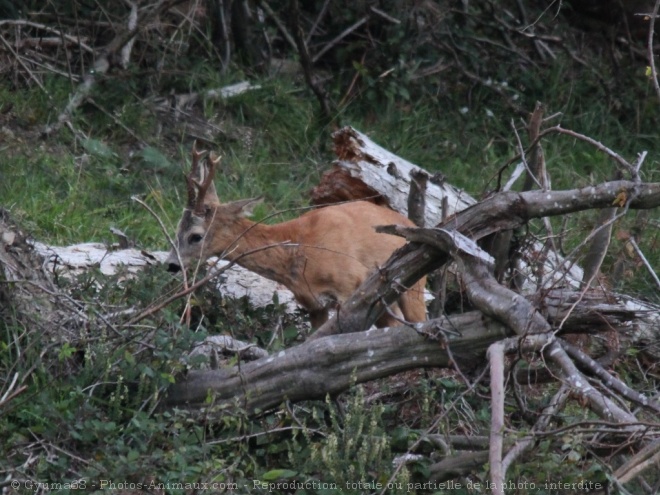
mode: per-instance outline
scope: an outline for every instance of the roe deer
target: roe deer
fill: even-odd
[[[247,269],[284,285],[291,290],[298,302],[309,312],[312,327],[317,328],[328,319],[329,311],[344,302],[360,285],[370,272],[386,261],[394,251],[406,242],[401,238],[375,232],[374,226],[388,224],[413,225],[407,218],[392,210],[363,201],[334,205],[312,210],[293,220],[273,225],[254,222],[246,218],[261,199],[248,199],[225,203],[220,202],[213,183],[214,169],[220,159],[210,154],[200,168],[200,162],[203,152],[198,152],[194,144],[192,154],[192,169],[187,179],[188,202],[178,226],[176,245],[166,261],[169,271],[175,272],[197,260],[205,260],[214,255],[237,263]],[[395,316],[413,322],[426,320],[424,296],[425,279],[421,279],[402,296],[377,322],[377,326],[389,326],[397,323]]]

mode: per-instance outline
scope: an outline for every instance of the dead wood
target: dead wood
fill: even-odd
[[[481,469],[488,460],[489,452],[486,450],[483,451],[469,452],[457,454],[446,458],[439,462],[434,464],[429,467],[430,481],[434,483],[441,483],[458,477],[465,476],[474,471]]]
[[[39,285],[50,291],[55,290],[52,282],[42,268],[42,261],[40,257],[35,255],[34,250],[26,235],[10,218],[9,213],[0,208],[0,303],[0,310],[3,318],[9,318],[15,323],[21,323],[26,326],[47,324],[49,316],[53,314],[54,310],[53,304],[47,293],[39,289]]]
[[[420,170],[411,172],[410,190],[408,196],[408,218],[419,227],[425,227],[424,216],[426,209],[426,193],[429,176],[425,171]]]
[[[293,33],[293,39],[296,45],[306,83],[315,95],[319,103],[323,120],[327,123],[331,123],[333,114],[329,97],[320,80],[314,73],[313,64],[316,60],[311,58],[300,24],[300,10],[298,0],[290,0],[289,4],[290,10],[289,20],[291,29]]]
[[[488,345],[509,335],[504,327],[492,321],[483,320],[479,312],[431,321],[418,325],[414,328],[403,327],[375,329],[350,335],[337,335],[304,343],[296,347],[281,351],[276,355],[230,368],[204,372],[192,371],[168,390],[166,405],[203,404],[211,391],[216,404],[238,406],[252,414],[278,406],[285,400],[321,399],[347,390],[350,386],[419,367],[449,367],[451,360],[445,345],[450,345],[452,358],[461,366],[479,363]],[[442,336],[442,329],[459,330],[462,334]],[[433,340],[427,337],[437,335]]]
[[[504,477],[505,473],[502,467],[502,455],[504,440],[504,430],[505,426],[504,405],[505,396],[504,375],[505,346],[501,341],[489,346],[488,355],[490,363],[491,387],[491,420],[489,454],[489,460],[491,475],[491,481],[495,487],[493,491],[494,494],[503,494]]]
[[[616,214],[616,208],[604,208],[599,215],[596,228],[599,229],[590,244],[588,253],[585,258],[584,269],[583,283],[589,286],[593,286],[597,284],[597,276],[610,246],[610,242],[613,225],[613,220]]]
[[[444,197],[448,207],[446,217],[477,202],[466,193],[446,182],[441,174],[434,175],[379,146],[363,134],[351,127],[345,127],[333,134],[334,151],[337,157],[332,169],[323,176],[318,186],[313,189],[311,196],[313,204],[322,204],[359,199],[370,199],[377,195],[380,201],[408,217],[408,195],[411,185],[411,178],[423,173],[429,178],[426,186],[424,224],[428,226],[436,225],[442,219],[442,206]]]
[[[571,385],[576,393],[585,397],[595,411],[605,419],[626,423],[635,422],[634,416],[620,408],[591,386],[567,355],[560,339],[555,339],[551,325],[543,315],[524,297],[499,284],[491,273],[492,259],[471,241],[455,232],[451,233],[441,229],[419,229],[398,227],[394,230],[417,242],[424,242],[446,252],[450,252],[460,268],[470,300],[482,313],[499,321],[515,331],[520,337],[533,336],[540,342],[532,345],[543,350],[547,360],[555,362],[562,371],[565,382]],[[615,378],[601,368],[596,374],[607,383],[615,382]],[[645,397],[632,395],[631,400],[638,399],[639,405],[648,406],[649,400]],[[504,351],[496,348],[492,358],[497,364],[497,355]],[[497,391],[497,386],[493,385],[493,393]],[[490,461],[497,460],[492,456]]]
[[[167,404],[203,404],[209,391],[213,392],[217,403],[242,405],[252,412],[275,407],[283,401],[321,398],[344,391],[352,385],[402,371],[422,367],[448,367],[452,361],[461,369],[470,369],[480,365],[490,344],[514,334],[503,325],[477,311],[458,315],[447,316],[410,328],[405,326],[336,336],[308,341],[301,345],[272,356],[231,368],[208,372],[191,371],[169,390]],[[622,332],[632,330],[631,323],[641,315],[623,304],[606,304],[603,298],[600,312],[590,309],[598,306],[593,295],[591,299],[569,316],[564,325],[564,332],[585,332],[585,315],[591,315],[591,321],[598,324],[597,328],[607,328]],[[557,305],[551,310],[554,315],[566,314],[572,305],[574,292],[567,290],[562,298],[557,292],[553,297]],[[451,359],[445,347],[451,351]]]
[[[61,291],[54,282],[43,258],[35,248],[29,237],[11,218],[8,212],[0,208],[0,319],[10,328],[21,329],[40,332],[44,353],[52,343],[68,342],[78,337],[81,326],[87,321],[87,316],[76,301]],[[29,377],[23,376],[21,384]]]
[[[658,464],[660,463],[660,439],[658,439],[648,445],[616,470],[614,476],[618,479],[620,483],[626,483],[634,479],[645,471],[650,470],[657,471]]]
[[[543,120],[544,109],[542,104],[537,102],[535,109],[531,114],[527,128],[530,142],[535,143],[531,148],[527,158],[521,142],[516,132],[522,163],[526,171],[525,179],[522,190],[527,191],[532,190],[535,185],[544,190],[550,189],[545,167],[545,162],[542,147],[538,138]],[[492,254],[495,259],[495,276],[498,281],[502,282],[507,271],[515,269],[516,263],[519,259],[520,253],[511,251],[516,245],[512,244],[513,236],[513,230],[506,230],[495,233],[489,238],[484,239],[483,244],[488,252]],[[552,236],[549,230],[549,237],[547,242],[551,242]],[[550,224],[546,224],[548,231]]]
[[[92,268],[98,268],[103,275],[111,276],[121,274],[127,277],[133,276],[152,264],[160,266],[167,257],[168,253],[159,251],[149,252],[133,248],[122,249],[98,243],[86,243],[69,246],[49,246],[39,242],[33,242],[34,249],[43,259],[43,267],[47,272],[64,277],[72,277]],[[216,289],[225,297],[236,299],[246,298],[252,308],[262,308],[272,304],[274,296],[289,314],[297,311],[299,307],[290,291],[282,285],[262,277],[237,265],[233,265],[225,270],[223,274],[214,281]],[[207,263],[209,270],[225,269],[229,263],[212,258]]]
[[[180,112],[196,104],[201,101],[211,101],[228,99],[246,92],[260,89],[261,85],[254,85],[248,81],[244,81],[216,89],[207,90],[203,92],[194,92],[172,95],[165,97],[158,96],[148,101],[158,110],[172,112],[176,115]]]

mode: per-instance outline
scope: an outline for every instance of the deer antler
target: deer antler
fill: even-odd
[[[188,200],[188,209],[195,209],[197,196],[196,189],[197,182],[195,178],[199,176],[199,160],[206,152],[197,150],[197,140],[195,140],[192,149],[192,164],[190,173],[186,177]]]
[[[204,199],[208,189],[213,182],[214,175],[216,166],[220,161],[222,157],[221,156],[217,156],[212,151],[207,157],[207,170],[203,181],[200,185],[197,181],[193,181],[198,190],[196,203],[194,206],[194,213],[198,215],[204,215]]]

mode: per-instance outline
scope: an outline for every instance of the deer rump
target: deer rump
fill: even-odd
[[[287,258],[281,265],[291,267],[290,282],[279,280],[291,289],[299,303],[310,312],[311,324],[315,329],[327,320],[330,310],[336,309],[354,293],[371,272],[383,265],[396,249],[406,243],[402,238],[375,232],[374,227],[378,225],[393,224],[413,225],[405,217],[393,211],[368,202],[361,201],[339,205],[328,206],[307,213],[297,219],[279,225],[281,239],[288,238],[293,243]],[[413,322],[426,320],[426,309],[424,299],[425,280],[421,280],[401,295],[397,303],[390,307],[391,314],[387,313],[378,320],[377,326],[389,326],[397,324],[397,318]],[[267,272],[261,274],[272,279]],[[259,267],[252,267],[255,272]]]

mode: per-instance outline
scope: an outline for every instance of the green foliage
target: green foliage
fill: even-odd
[[[361,387],[357,387],[356,391],[350,396],[341,413],[330,400],[326,400],[329,423],[328,432],[320,442],[314,438],[308,429],[302,429],[303,436],[294,437],[290,451],[290,466],[296,466],[305,473],[314,473],[320,482],[329,484],[334,483],[346,494],[357,494],[365,492],[358,486],[372,486],[377,483],[386,487],[394,468],[392,464],[393,456],[390,449],[389,440],[382,422],[383,407],[376,405],[368,407],[364,404],[364,393]],[[392,481],[405,485],[409,478],[408,471],[404,467]],[[307,493],[327,493],[322,490]],[[397,493],[391,490],[386,493]]]

